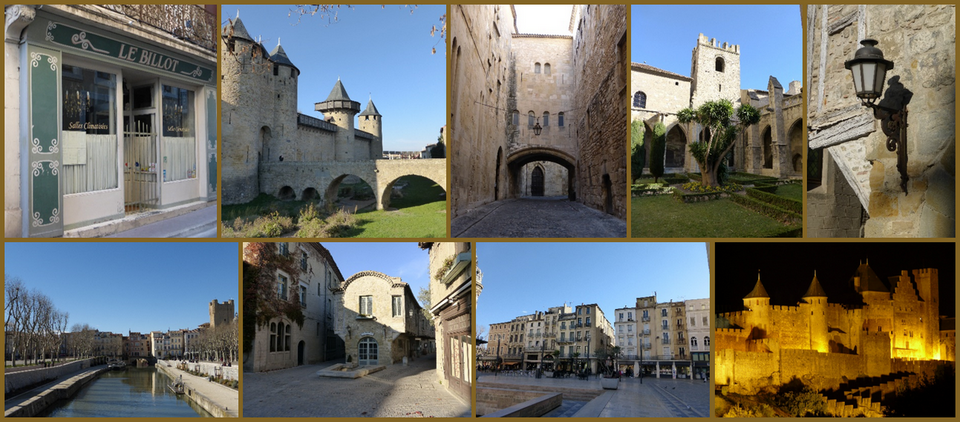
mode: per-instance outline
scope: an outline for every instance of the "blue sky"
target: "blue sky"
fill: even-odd
[[[66,242],[47,243],[35,242],[26,243],[6,242],[5,247],[5,275],[20,278],[27,287],[45,293],[60,311],[69,313],[68,328],[76,323],[86,323],[99,330],[125,334],[129,331],[145,331],[192,328],[209,321],[209,302],[215,299],[221,302],[234,298],[238,311],[239,279],[238,275],[239,249],[237,243],[205,242],[182,243],[178,242],[106,242],[88,243]]]
[[[477,263],[483,274],[483,289],[477,304],[477,327],[486,326],[488,333],[490,323],[506,322],[518,316],[544,311],[553,306],[597,303],[607,318],[612,324],[614,309],[634,305],[637,297],[657,294],[658,301],[709,298],[709,268],[705,243],[672,242],[666,243],[632,242],[589,243],[581,242],[535,242],[489,243],[479,242],[477,246]]]
[[[446,90],[446,67],[445,40],[440,38],[439,30],[432,38],[429,31],[445,13],[445,6],[421,5],[417,8],[389,5],[343,7],[338,10],[335,22],[332,16],[306,15],[298,20],[296,13],[287,15],[295,6],[222,5],[221,24],[238,15],[253,39],[262,38],[262,43],[269,52],[280,42],[291,61],[301,72],[298,81],[298,108],[301,113],[321,118],[321,113],[315,111],[315,103],[325,100],[339,77],[351,99],[360,103],[363,110],[371,96],[383,119],[383,150],[419,151],[429,144],[435,143],[445,122]],[[436,48],[436,54],[431,54],[431,48]]]
[[[392,277],[400,277],[402,281],[409,284],[414,295],[418,293],[420,287],[427,288],[429,283],[429,256],[427,250],[421,250],[416,242],[320,242],[323,246],[329,250],[344,278],[348,278],[360,271],[378,271]]]
[[[633,5],[631,12],[631,61],[646,64],[686,76],[691,76],[691,52],[696,45],[698,34],[702,33],[709,38],[716,38],[719,44],[726,42],[740,45],[741,57],[741,89],[767,89],[769,76],[775,76],[786,89],[791,80],[802,81],[802,22],[799,5],[766,6],[758,5],[723,6],[703,5],[677,5],[663,6]]]

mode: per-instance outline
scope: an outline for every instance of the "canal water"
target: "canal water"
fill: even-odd
[[[61,417],[213,417],[209,413],[185,397],[176,395],[167,387],[171,380],[167,375],[158,371],[154,368],[128,368],[124,370],[117,370],[106,372],[82,389],[71,399],[59,402],[38,416]]]

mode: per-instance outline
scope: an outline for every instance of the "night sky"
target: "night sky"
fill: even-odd
[[[716,245],[716,267],[715,300],[717,312],[724,312],[742,310],[742,300],[754,287],[759,269],[762,283],[771,298],[771,305],[796,305],[808,288],[816,270],[817,277],[828,296],[829,302],[836,302],[850,293],[847,284],[862,260],[868,260],[870,266],[881,280],[892,290],[888,280],[889,276],[899,275],[901,270],[909,270],[924,268],[937,268],[939,273],[940,315],[955,316],[955,245],[951,243],[846,243],[718,243]]]

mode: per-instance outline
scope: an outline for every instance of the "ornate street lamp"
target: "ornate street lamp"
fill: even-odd
[[[896,104],[897,108],[888,107],[876,103],[883,93],[886,71],[894,68],[894,62],[884,59],[882,50],[876,47],[877,41],[869,38],[861,41],[862,47],[856,51],[854,58],[845,62],[845,68],[851,70],[856,94],[864,106],[873,109],[874,117],[881,120],[881,127],[887,138],[886,146],[889,151],[898,153],[897,168],[901,177],[901,187],[906,195],[908,178],[907,171],[907,116],[906,103],[909,99]],[[890,87],[886,100],[881,102],[893,102],[890,94],[894,87]]]
[[[542,130],[542,126],[539,123],[539,117],[538,117],[535,125],[533,128],[536,137],[540,135]]]

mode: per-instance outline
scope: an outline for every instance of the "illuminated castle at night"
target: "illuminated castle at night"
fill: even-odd
[[[931,376],[939,361],[955,361],[955,344],[954,318],[941,318],[939,314],[939,285],[937,268],[903,271],[884,282],[867,263],[862,262],[848,282],[847,294],[842,297],[828,297],[815,273],[806,292],[795,306],[772,305],[759,275],[753,290],[743,298],[744,311],[719,313],[715,336],[716,358],[716,383],[727,387],[733,393],[754,394],[763,389],[783,385],[796,379],[818,390],[843,390],[850,380],[877,380],[877,391],[893,388],[893,382],[884,380],[906,380],[923,373]]]

